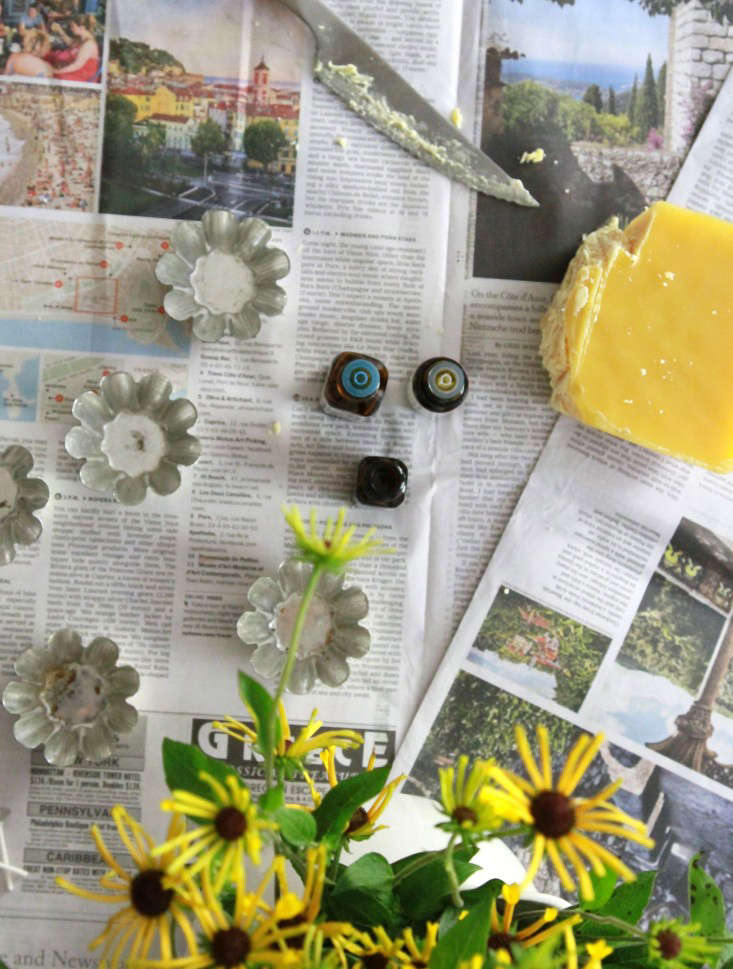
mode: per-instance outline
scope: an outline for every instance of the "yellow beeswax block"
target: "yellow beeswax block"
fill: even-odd
[[[585,238],[542,321],[542,359],[552,378],[552,406],[590,425],[649,448],[719,471],[733,471],[733,224],[658,201],[622,230],[615,219]]]

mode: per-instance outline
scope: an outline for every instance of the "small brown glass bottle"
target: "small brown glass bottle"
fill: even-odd
[[[321,396],[320,405],[326,414],[350,420],[356,420],[369,417],[377,411],[383,398],[388,379],[388,370],[380,360],[363,354],[345,351],[337,355],[333,360]]]
[[[362,459],[358,468],[355,495],[356,502],[363,505],[393,508],[403,503],[406,494],[408,471],[406,464],[402,461],[393,457],[369,456]]]
[[[463,402],[468,391],[468,378],[461,364],[447,357],[434,357],[425,361],[417,367],[408,383],[407,391],[408,401],[415,410],[426,410],[436,413],[447,412],[456,408]]]

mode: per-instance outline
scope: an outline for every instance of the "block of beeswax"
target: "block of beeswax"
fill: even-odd
[[[658,201],[621,230],[616,219],[585,238],[542,321],[542,358],[552,380],[553,407],[590,425],[649,448],[718,471],[733,471],[733,224]]]

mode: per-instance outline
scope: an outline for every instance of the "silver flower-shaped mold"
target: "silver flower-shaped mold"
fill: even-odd
[[[240,221],[228,210],[210,210],[203,215],[202,222],[180,221],[171,234],[172,252],[165,253],[158,261],[155,272],[159,282],[172,287],[163,298],[166,314],[178,322],[191,319],[194,336],[205,342],[215,342],[228,333],[239,339],[250,339],[257,335],[261,326],[261,314],[273,316],[283,312],[287,293],[275,282],[289,273],[290,263],[287,253],[276,247],[267,245],[271,237],[270,227],[260,218],[247,218]]]
[[[32,513],[43,508],[49,500],[49,488],[42,479],[27,477],[34,464],[32,454],[23,446],[11,445],[0,456],[0,566],[9,564],[16,557],[15,545],[29,545],[37,541],[42,532],[42,524]]]
[[[187,398],[170,399],[172,388],[170,381],[156,371],[136,382],[128,373],[117,372],[102,378],[99,393],[87,390],[73,402],[72,412],[81,425],[68,430],[65,440],[66,451],[73,457],[84,461],[79,473],[83,484],[95,491],[110,492],[122,504],[135,505],[144,500],[148,486],[159,495],[168,495],[176,491],[182,482],[178,465],[192,465],[201,454],[199,439],[188,433],[198,417],[195,406]]]
[[[78,633],[68,628],[55,632],[44,647],[32,647],[21,654],[15,662],[15,671],[20,679],[9,683],[3,693],[2,702],[8,713],[20,715],[14,726],[14,736],[24,746],[30,748],[45,745],[44,754],[48,763],[62,767],[72,765],[78,757],[95,762],[110,756],[118,734],[129,732],[137,722],[137,711],[126,699],[139,689],[139,675],[132,666],[117,666],[119,650],[116,644],[106,637],[97,637],[85,648]]]
[[[368,599],[359,587],[343,587],[345,575],[323,572],[309,607],[288,689],[295,694],[309,693],[319,679],[328,687],[339,687],[348,677],[350,672],[348,660],[363,657],[369,650],[371,643],[370,632],[358,622],[368,614]],[[237,634],[244,643],[255,647],[251,660],[255,671],[267,679],[276,679],[282,672],[295,620],[313,565],[296,558],[289,558],[279,566],[276,578],[265,576],[258,578],[249,589],[247,597],[254,610],[243,613],[237,624]]]

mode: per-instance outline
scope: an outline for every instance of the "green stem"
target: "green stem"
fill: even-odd
[[[598,923],[615,927],[631,936],[635,936],[646,939],[646,933],[637,927],[620,919],[613,916],[600,916],[590,911],[574,909],[573,911],[582,915],[584,919]],[[571,910],[565,910],[566,912]]]
[[[417,871],[439,858],[443,855],[443,850],[428,852],[403,867],[395,875],[393,884],[398,884],[407,877]]]
[[[455,869],[453,857],[453,851],[458,835],[454,833],[445,849],[443,854],[445,867],[451,888],[451,896],[453,905],[457,908],[462,907],[462,902],[457,875]]]
[[[274,763],[275,752],[274,747],[275,728],[278,716],[278,707],[290,679],[297,656],[298,647],[310,604],[320,579],[324,566],[319,563],[314,566],[306,588],[303,594],[294,625],[287,653],[286,659],[273,700],[266,728],[266,734],[268,741],[268,749],[265,764],[265,772],[266,790],[270,789],[273,783]]]

